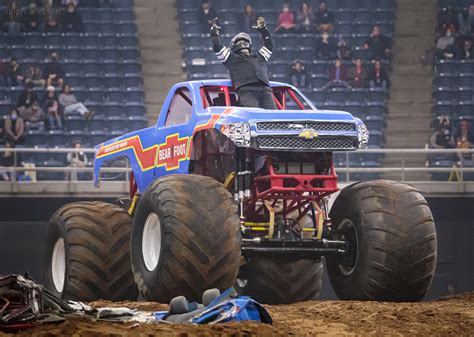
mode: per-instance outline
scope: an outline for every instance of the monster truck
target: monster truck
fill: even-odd
[[[114,300],[135,299],[139,293],[145,300],[168,301],[179,294],[196,301],[205,289],[236,287],[243,293],[265,303],[289,303],[317,298],[321,290],[323,268],[321,260],[325,256],[330,282],[340,299],[398,301],[420,301],[426,293],[434,275],[437,247],[434,220],[424,197],[411,186],[393,181],[379,180],[355,183],[339,191],[332,156],[333,151],[354,151],[368,145],[368,131],[362,121],[346,112],[318,110],[296,87],[283,83],[271,82],[277,111],[239,107],[238,97],[229,80],[187,81],[174,85],[167,96],[156,125],[115,138],[97,146],[94,167],[95,184],[99,187],[101,166],[108,160],[126,157],[131,165],[130,197],[118,206],[101,202],[80,202],[67,205],[58,210],[51,219],[48,231],[48,248],[45,254],[45,285],[59,296],[86,301],[102,298]],[[330,210],[329,197],[337,192],[337,196]]]

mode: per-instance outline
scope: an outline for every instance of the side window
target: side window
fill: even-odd
[[[166,119],[165,126],[170,126],[180,124],[184,124],[188,122],[191,118],[192,114],[192,102],[190,93],[189,89],[185,88],[179,88],[175,93],[171,102]]]

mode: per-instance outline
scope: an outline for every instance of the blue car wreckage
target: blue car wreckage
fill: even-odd
[[[337,151],[354,151],[367,147],[369,134],[363,122],[348,112],[319,110],[296,88],[285,83],[271,82],[276,110],[242,107],[229,79],[181,82],[172,87],[162,107],[156,125],[118,137],[97,145],[94,164],[95,185],[100,188],[101,168],[120,158],[126,158],[131,168],[130,195],[114,204],[102,202],[80,202],[64,206],[53,215],[49,224],[47,250],[44,258],[46,287],[60,297],[85,301],[103,298],[114,300],[136,299],[139,294],[147,300],[166,302],[183,294],[190,302],[197,301],[206,289],[216,288],[222,291],[234,286],[239,293],[262,303],[290,303],[318,298],[322,284],[322,257],[325,257],[330,280],[337,295],[343,299],[399,301],[418,301],[423,298],[432,280],[436,261],[436,233],[432,214],[422,195],[409,185],[387,180],[376,180],[356,183],[339,190],[332,154]]]

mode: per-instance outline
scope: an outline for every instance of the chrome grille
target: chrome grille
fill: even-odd
[[[355,123],[329,122],[317,122],[311,121],[307,122],[303,121],[270,121],[268,122],[257,122],[257,131],[299,131],[303,129],[312,129],[318,131],[355,131]]]
[[[337,138],[333,137],[318,138],[312,139],[306,139],[295,136],[259,136],[257,139],[258,144],[261,149],[282,149],[305,150],[345,150],[356,149],[356,138],[342,137]]]

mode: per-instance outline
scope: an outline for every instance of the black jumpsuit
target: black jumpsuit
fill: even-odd
[[[226,66],[229,71],[233,85],[236,89],[239,96],[240,104],[245,107],[259,107],[265,109],[276,109],[272,91],[269,81],[268,75],[267,62],[271,56],[273,48],[273,41],[270,33],[266,27],[259,29],[265,44],[255,55],[238,54],[233,52],[228,48],[223,45],[216,30],[211,30],[211,37],[213,44],[213,49],[218,59]]]

